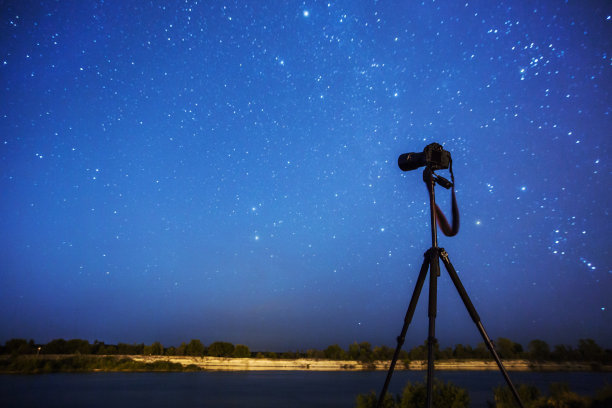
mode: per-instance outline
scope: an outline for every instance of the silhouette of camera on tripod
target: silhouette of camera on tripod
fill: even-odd
[[[490,338],[483,327],[479,316],[459,278],[455,269],[450,261],[448,253],[444,249],[438,247],[437,226],[439,225],[444,234],[448,236],[453,236],[457,234],[459,229],[459,212],[455,195],[455,183],[453,171],[451,154],[438,143],[433,143],[426,146],[423,152],[401,154],[398,159],[398,167],[404,171],[410,171],[424,166],[423,178],[428,190],[430,202],[430,209],[432,246],[426,252],[405,318],[401,333],[397,338],[397,344],[377,406],[381,408],[401,349],[404,343],[406,334],[413,317],[428,271],[430,279],[429,290],[428,316],[429,320],[427,345],[428,345],[427,391],[426,408],[432,408],[432,401],[434,366],[434,346],[437,341],[435,337],[435,322],[437,311],[437,279],[440,274],[439,260],[441,259],[470,316],[476,325],[486,345],[496,362],[519,406],[525,408],[498,355]],[[436,183],[446,189],[452,188],[452,227],[448,222],[442,211],[435,202],[435,189]],[[435,174],[435,170],[450,169],[451,181]]]

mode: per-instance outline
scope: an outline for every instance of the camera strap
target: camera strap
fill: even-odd
[[[458,233],[460,224],[459,219],[459,212],[455,192],[455,188],[454,175],[452,169],[452,159],[450,162],[450,170],[452,185],[452,228],[443,212],[437,204],[435,206],[435,211],[437,223],[444,235],[451,237],[454,236]],[[433,186],[432,182],[425,181],[429,191]],[[434,175],[432,171],[431,176],[433,180]]]

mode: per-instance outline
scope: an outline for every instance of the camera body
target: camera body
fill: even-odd
[[[432,170],[432,171],[449,168],[451,160],[450,152],[444,150],[440,144],[436,143],[431,143],[425,147],[423,152],[417,153],[406,153],[399,156],[398,161],[398,165],[402,171],[407,171],[414,170],[425,165]]]

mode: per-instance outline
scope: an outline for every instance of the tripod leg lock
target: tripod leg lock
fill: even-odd
[[[444,248],[439,248],[439,254],[440,256],[443,260],[446,263],[450,262],[449,260],[449,256],[447,252]]]

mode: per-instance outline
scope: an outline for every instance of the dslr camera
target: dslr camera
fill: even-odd
[[[423,152],[417,153],[406,153],[399,156],[398,161],[398,165],[402,171],[407,171],[414,170],[425,165],[433,171],[448,168],[451,162],[451,154],[447,151],[438,143],[431,143],[425,147]]]

